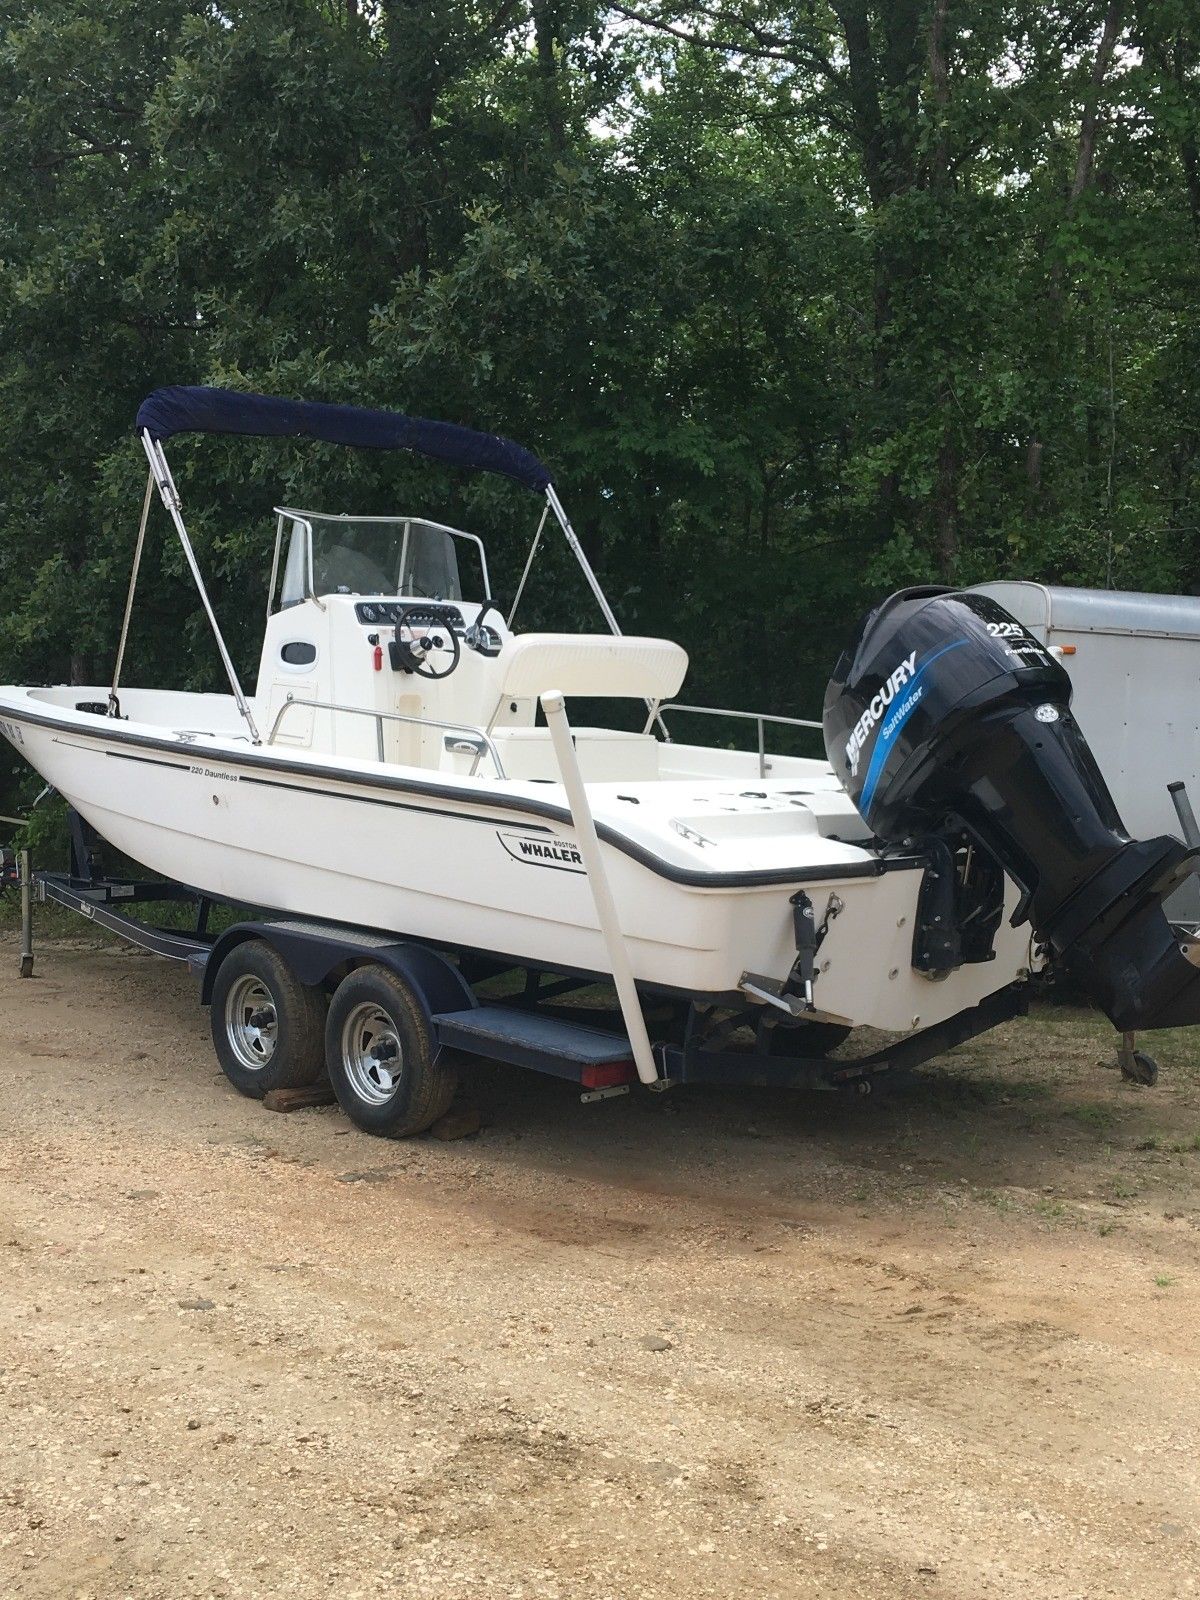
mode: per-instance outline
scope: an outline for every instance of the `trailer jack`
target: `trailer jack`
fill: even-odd
[[[1158,1064],[1154,1057],[1136,1048],[1136,1034],[1131,1030],[1122,1034],[1117,1054],[1120,1071],[1126,1080],[1146,1086],[1155,1086],[1158,1078]]]

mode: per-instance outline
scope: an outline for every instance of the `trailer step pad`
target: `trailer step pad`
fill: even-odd
[[[433,1017],[440,1044],[489,1058],[565,1077],[591,1088],[630,1082],[636,1075],[628,1038],[565,1020],[507,1006],[486,1005]]]

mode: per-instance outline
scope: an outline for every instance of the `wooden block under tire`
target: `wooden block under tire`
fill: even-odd
[[[335,1104],[335,1096],[332,1088],[327,1082],[308,1086],[272,1089],[263,1096],[262,1103],[267,1110],[285,1113],[315,1106]]]
[[[479,1106],[469,1101],[455,1101],[445,1113],[431,1124],[428,1130],[430,1136],[443,1141],[449,1141],[471,1136],[479,1132],[485,1123]]]

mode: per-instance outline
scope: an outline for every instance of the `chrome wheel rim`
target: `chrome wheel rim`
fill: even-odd
[[[251,973],[236,979],[230,989],[225,1003],[225,1018],[227,1038],[239,1064],[249,1071],[260,1072],[270,1064],[278,1044],[278,1018],[274,999],[264,981]]]
[[[404,1065],[402,1044],[394,1022],[380,1006],[373,1002],[364,1002],[352,1008],[343,1025],[341,1039],[341,1058],[347,1080],[355,1095],[366,1104],[380,1106],[387,1104],[397,1092]]]

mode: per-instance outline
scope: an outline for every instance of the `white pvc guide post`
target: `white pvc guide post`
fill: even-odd
[[[591,890],[638,1076],[643,1083],[651,1085],[661,1082],[653,1057],[653,1053],[607,875],[594,822],[571,733],[563,693],[551,689],[540,696],[555,749],[574,829]]]

